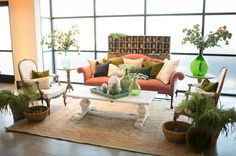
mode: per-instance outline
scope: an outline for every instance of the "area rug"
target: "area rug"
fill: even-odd
[[[20,132],[42,136],[76,142],[102,146],[107,147],[150,154],[157,155],[196,155],[200,155],[200,153],[195,153],[188,149],[185,144],[178,144],[168,141],[163,134],[161,127],[164,122],[172,120],[174,110],[168,109],[169,104],[164,107],[159,105],[158,102],[154,102],[149,106],[150,116],[146,121],[142,129],[133,128],[135,120],[129,119],[107,117],[88,114],[81,120],[72,120],[73,115],[80,111],[79,100],[69,99],[67,106],[59,105],[57,110],[47,117],[43,122],[35,123],[22,120],[7,128],[8,131]],[[122,103],[105,103],[96,101],[92,101],[93,105],[99,110],[104,110],[113,112],[128,113],[135,113],[138,106],[129,105]]]

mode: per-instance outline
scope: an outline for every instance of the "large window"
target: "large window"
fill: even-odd
[[[227,65],[229,72],[227,76],[225,85],[223,89],[223,93],[232,94],[236,94],[233,92],[236,88],[236,75],[233,71],[235,67],[236,53],[236,46],[235,48],[236,37],[234,37],[236,24],[236,10],[234,7],[234,0],[229,0],[225,1],[221,0],[180,0],[176,1],[170,0],[88,0],[85,1],[81,0],[47,0],[49,1],[41,0],[41,9],[42,35],[43,35],[55,29],[67,30],[72,24],[78,24],[81,33],[79,38],[81,50],[81,54],[78,56],[73,49],[69,51],[69,55],[73,58],[72,63],[75,68],[87,64],[87,60],[106,57],[108,50],[108,35],[112,33],[125,33],[131,35],[167,35],[171,36],[171,48],[172,58],[181,58],[181,64],[179,69],[185,72],[189,72],[189,64],[196,56],[198,52],[195,46],[189,45],[182,45],[181,41],[183,37],[182,29],[187,27],[189,28],[196,24],[200,24],[206,34],[212,30],[216,30],[219,26],[226,25],[233,34],[233,38],[230,40],[230,44],[221,48],[210,48],[204,51],[209,64],[209,71],[218,77],[219,72],[223,65]],[[50,68],[58,73],[63,81],[67,80],[64,72],[57,70],[61,55],[59,55],[52,49],[44,49],[43,53],[44,59],[44,68]],[[82,83],[83,79],[82,75],[73,71],[71,78],[73,82]],[[195,81],[194,79],[187,78],[180,82],[184,85],[180,85],[179,90],[185,90],[187,89],[185,84]],[[224,4],[222,8],[222,3]]]
[[[9,12],[8,3],[6,2],[0,2],[0,24],[1,22],[0,31],[0,53],[0,81],[3,82],[14,82],[14,74],[12,50],[11,39],[10,29]]]

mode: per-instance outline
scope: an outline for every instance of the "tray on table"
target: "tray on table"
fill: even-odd
[[[113,99],[115,99],[127,96],[129,95],[129,92],[127,91],[123,91],[125,90],[120,91],[119,94],[115,95],[111,95],[106,93],[103,93],[101,89],[98,87],[94,88],[92,88],[89,90],[93,93],[107,97]]]

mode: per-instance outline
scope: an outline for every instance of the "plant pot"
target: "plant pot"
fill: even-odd
[[[196,76],[203,76],[207,73],[208,69],[208,64],[207,62],[202,55],[203,54],[199,54],[195,60],[193,61],[192,62],[190,66],[190,70],[193,75]]]
[[[13,105],[13,107],[11,104],[10,106],[12,113],[14,121],[18,121],[25,118],[23,114],[23,112],[25,108],[18,108]]]
[[[190,124],[185,122],[179,121],[168,121],[170,122],[165,122],[162,126],[162,130],[166,138],[170,141],[178,143],[182,143],[185,142],[186,135],[188,130],[189,130],[190,126]]]
[[[46,117],[48,115],[49,109],[47,106],[32,106],[34,107],[29,107],[25,109],[23,113],[25,117],[28,121],[35,122],[43,121]]]
[[[212,136],[205,131],[200,129],[195,128],[191,128],[190,130],[189,128],[188,134],[187,132],[186,139],[187,143],[193,150],[198,151],[203,151],[207,150],[210,146],[212,142]]]

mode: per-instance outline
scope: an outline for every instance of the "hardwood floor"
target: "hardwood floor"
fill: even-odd
[[[70,142],[43,137],[19,133],[6,132],[4,128],[13,124],[12,116],[8,114],[4,114],[0,113],[0,156],[60,156],[80,156],[78,155],[85,156],[147,156],[149,155],[138,153],[109,148],[77,143]],[[236,145],[235,134],[231,134],[225,139],[224,135],[220,135],[216,146],[208,150],[204,155],[209,155],[232,156],[236,154]],[[232,97],[221,97],[222,104],[226,107],[236,107],[236,98]],[[12,85],[0,84],[0,89],[9,87],[14,88]]]

